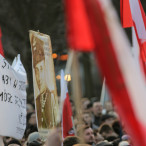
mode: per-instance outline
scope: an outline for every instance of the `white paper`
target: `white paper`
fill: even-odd
[[[21,139],[23,137],[26,126],[26,75],[22,74],[17,70],[17,71],[13,69],[9,63],[0,55],[0,135],[5,136],[13,137],[17,139]],[[19,66],[17,61],[16,61],[13,67],[14,67],[17,65],[18,68],[22,68],[20,67],[24,65],[21,65]],[[19,59],[19,63],[22,64],[20,60]]]

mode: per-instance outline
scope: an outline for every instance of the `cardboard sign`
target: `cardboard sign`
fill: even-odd
[[[55,78],[54,65],[52,56],[52,52],[51,41],[49,36],[38,32],[30,31],[30,38],[32,53],[32,57],[33,75],[34,93],[35,101],[37,116],[37,123],[39,132],[41,137],[46,137],[48,133],[48,130],[53,128],[54,126],[55,128],[58,123],[58,102],[56,86]]]
[[[12,67],[0,54],[0,135],[5,136],[13,137],[17,139],[21,139],[23,137],[26,126],[26,75],[24,71],[23,74],[17,70],[13,69],[17,66],[17,69],[24,69],[22,64],[20,60],[18,61],[16,61],[15,65]]]

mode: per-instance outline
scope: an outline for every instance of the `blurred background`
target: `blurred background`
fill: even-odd
[[[60,95],[60,70],[65,68],[66,62],[68,57],[67,52],[68,54],[68,49],[66,39],[64,15],[63,0],[0,0],[0,26],[2,30],[2,41],[5,57],[10,64],[11,64],[14,58],[18,54],[20,53],[22,62],[26,70],[28,79],[29,86],[27,90],[28,101],[33,100],[33,89],[32,66],[32,58],[28,31],[33,30],[37,31],[38,30],[43,33],[50,35],[51,37],[53,52],[54,63],[55,67],[56,79],[58,95]],[[101,91],[103,79],[100,75],[100,73],[95,63],[94,58],[94,54],[90,53],[79,53],[80,74],[83,98],[84,97],[92,98],[90,97],[96,97],[100,98]],[[120,0],[112,0],[115,7],[117,11],[120,17]],[[125,29],[128,36],[131,42],[131,29]],[[146,10],[146,0],[141,0],[144,10]],[[71,95],[71,91],[69,87],[69,92]],[[69,85],[70,87],[70,82]]]

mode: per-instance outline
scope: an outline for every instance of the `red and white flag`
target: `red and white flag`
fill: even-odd
[[[62,69],[61,72],[61,103],[63,103],[62,112],[62,135],[63,139],[68,136],[74,136],[74,132],[72,118],[72,111],[70,102],[69,97],[68,91],[67,88],[67,83],[64,78],[64,73]]]
[[[4,53],[2,45],[2,41],[1,40],[2,36],[1,27],[0,30],[0,53],[4,58]]]
[[[146,59],[146,18],[145,13],[144,11],[141,3],[140,0],[122,0],[120,1],[121,17],[121,21],[122,25],[124,28],[129,27],[135,26],[134,27],[136,34],[140,49],[139,51],[140,53],[140,65],[145,74],[145,78],[146,76],[146,63],[145,65]]]
[[[71,6],[75,2],[82,2],[82,7],[84,7],[86,14],[86,18],[88,18],[90,28],[86,28],[91,31],[92,37],[94,44],[94,51],[98,65],[100,69],[102,74],[106,79],[106,81],[110,94],[120,116],[124,123],[125,128],[128,133],[132,138],[133,144],[135,146],[146,146],[146,141],[145,137],[146,129],[146,113],[145,115],[146,107],[145,105],[146,101],[146,85],[144,77],[142,73],[138,71],[136,66],[135,61],[130,50],[130,45],[126,36],[119,24],[117,16],[113,7],[112,6],[111,1],[103,0],[75,0],[69,3],[70,0],[65,0],[67,8],[66,13],[70,14],[69,10],[76,15],[76,6],[73,10]],[[73,32],[84,27],[85,30],[84,22],[80,26],[76,25],[71,31],[71,25],[70,28],[70,32],[72,31],[72,35],[68,35],[68,40],[75,36]],[[87,45],[83,38],[79,38],[75,41],[81,40],[84,41],[84,45]],[[80,46],[72,46],[76,50]],[[73,15],[70,15],[70,19],[72,19]],[[80,17],[80,21],[85,18]],[[67,27],[69,23],[70,24],[67,19]],[[77,20],[73,20],[75,24]]]

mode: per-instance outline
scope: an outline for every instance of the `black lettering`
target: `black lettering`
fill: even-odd
[[[0,95],[1,99],[2,102],[3,100],[3,91]]]
[[[19,97],[15,96],[15,104],[19,103],[18,102],[18,98]]]
[[[8,102],[13,103],[11,100],[12,99],[12,95],[8,93]]]
[[[2,80],[4,84],[10,84],[11,86],[11,78],[7,75],[2,75]]]
[[[21,81],[19,81],[19,90],[20,90],[24,91],[26,88],[25,82]]]
[[[11,84],[11,77],[10,79],[10,86]]]
[[[4,100],[6,103],[7,99],[7,93],[4,93]]]
[[[15,80],[13,86],[15,89],[17,87],[18,81],[19,80]]]
[[[2,80],[5,85],[5,78],[3,74],[2,76]]]
[[[3,59],[4,63],[3,61],[4,64],[2,66],[4,69],[6,66],[6,61],[4,60]]]
[[[9,82],[9,76],[7,75],[5,75],[5,83],[8,84]]]

